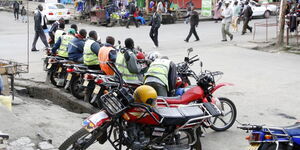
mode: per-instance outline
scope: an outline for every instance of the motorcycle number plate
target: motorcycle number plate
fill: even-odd
[[[47,69],[50,69],[52,66],[52,64],[48,64]]]
[[[58,72],[57,70],[58,73],[62,72],[62,67],[59,67]]]
[[[260,145],[261,144],[251,144],[248,149],[249,150],[258,150],[258,149]]]
[[[70,81],[72,77],[72,74],[70,72],[67,77],[67,81]]]
[[[90,82],[85,80],[83,84],[83,86],[87,86],[89,83]]]
[[[96,84],[94,91],[93,92],[94,94],[98,94],[101,89],[101,87],[97,85]]]

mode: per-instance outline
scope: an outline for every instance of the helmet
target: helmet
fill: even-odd
[[[153,61],[158,58],[160,57],[160,53],[158,52],[150,52],[147,57],[147,59]]]
[[[142,85],[137,88],[136,89],[133,94],[135,101],[136,102],[143,103],[148,105],[153,106],[155,105],[155,101],[157,98],[157,94],[154,88],[148,85]]]
[[[145,59],[145,56],[143,52],[138,52],[136,56],[138,60],[139,59]]]

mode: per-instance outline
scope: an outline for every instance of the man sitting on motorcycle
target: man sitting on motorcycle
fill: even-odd
[[[142,72],[142,67],[138,64],[136,54],[135,56],[134,49],[134,42],[131,38],[127,38],[125,41],[125,48],[121,49],[117,54],[116,65],[117,69],[122,73],[122,78],[126,81],[141,82],[143,77]]]
[[[85,29],[81,29],[79,32],[79,34],[76,34],[74,39],[72,39],[68,46],[68,52],[69,60],[72,60],[73,61],[82,63],[83,61],[83,48],[85,43],[85,39],[87,34],[87,31]]]
[[[60,18],[60,19],[54,22],[51,27],[49,31],[49,35],[50,39],[49,38],[49,43],[52,47],[53,43],[54,45],[56,41],[54,40],[55,38],[55,34],[58,29],[60,24],[65,24],[64,18]]]
[[[68,45],[70,42],[75,36],[75,30],[71,28],[68,31],[68,33],[59,37],[57,41],[54,45],[51,51],[52,51],[52,54],[56,54],[56,52],[58,56],[62,57],[67,59],[68,57],[68,50],[67,52]]]
[[[113,37],[109,36],[106,39],[106,43],[101,47],[98,54],[98,58],[101,70],[107,75],[114,75],[114,71],[109,67],[107,63],[115,63],[117,55],[115,48],[113,47],[115,42],[115,39]]]
[[[98,59],[98,55],[100,47],[100,46],[99,42],[97,42],[98,36],[96,31],[90,31],[89,33],[89,37],[85,43],[84,47],[83,58],[84,64],[88,66],[89,69],[98,70],[100,70],[99,62]]]
[[[170,60],[169,60],[167,56],[164,56],[160,58],[153,58],[155,59],[151,64],[145,76],[144,84],[151,86],[155,89],[159,97],[160,96],[170,96],[175,92],[176,78],[177,80],[176,65]],[[152,54],[148,55],[151,57]],[[158,57],[158,55],[155,56]]]
[[[65,27],[65,23],[63,22],[58,25],[58,29],[55,31],[54,38],[54,42],[55,44],[58,40],[58,38],[59,38],[63,35],[65,34],[65,29],[64,31]]]

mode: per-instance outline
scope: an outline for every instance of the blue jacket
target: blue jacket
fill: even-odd
[[[77,61],[79,59],[83,57],[83,53],[84,49],[85,40],[77,38],[76,36],[73,40],[72,39],[68,46],[68,53],[69,59],[73,61]]]

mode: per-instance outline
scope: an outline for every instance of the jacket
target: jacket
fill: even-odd
[[[83,51],[84,51],[83,49],[85,42],[86,41],[77,37],[75,37],[68,45],[68,53],[69,59],[73,61],[77,61],[79,58],[83,57]]]
[[[34,19],[34,27],[35,31],[40,32],[44,30],[42,29],[47,29],[47,24],[46,26],[45,21],[41,20],[45,18],[42,17],[42,13],[41,12],[37,10],[36,12],[35,10]]]
[[[19,10],[19,3],[15,1],[13,4],[13,9],[15,10]]]
[[[124,52],[119,51],[117,55],[116,64],[115,62],[117,68],[122,74],[122,78],[126,81],[132,81],[137,82],[139,81],[139,77],[138,75],[140,70],[138,66],[136,58],[133,52],[127,50]]]
[[[89,39],[85,42],[83,58],[85,66],[86,65],[99,65],[98,56],[98,54],[100,47],[99,43],[93,40],[93,39]]]
[[[151,20],[151,22],[150,23],[153,28],[159,28],[161,24],[161,20],[162,20],[160,15],[156,12],[155,12],[152,17]]]
[[[222,24],[226,24],[231,22],[232,20],[232,9],[228,7],[229,8],[224,8],[222,12],[222,16],[224,17],[222,20]]]
[[[26,9],[24,8],[25,9],[21,9],[21,16],[25,16],[26,14]]]
[[[190,16],[190,25],[193,26],[198,26],[199,20],[199,16],[198,12],[197,12],[193,10],[194,11],[192,11],[186,16],[182,18],[189,18]]]
[[[244,16],[244,18],[251,18],[253,13],[252,9],[249,5],[245,5],[247,6],[243,6],[245,7],[241,14],[241,16]]]

